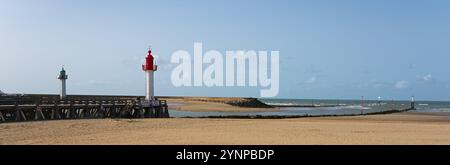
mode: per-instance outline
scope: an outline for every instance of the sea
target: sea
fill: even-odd
[[[407,109],[411,107],[411,101],[375,100],[331,100],[309,99],[258,99],[261,101],[269,105],[278,106],[282,106],[278,111],[262,112],[197,112],[173,110],[169,109],[170,117],[197,117],[220,116],[304,116],[349,115],[356,115],[393,110]],[[446,101],[415,101],[415,108],[417,109],[410,112],[430,113],[435,112],[450,112],[450,102]]]

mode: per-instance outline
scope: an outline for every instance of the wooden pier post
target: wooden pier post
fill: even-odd
[[[26,121],[27,119],[23,111],[19,108],[19,104],[17,100],[15,103],[15,108],[16,114],[15,112],[16,121],[20,121],[22,120]]]
[[[46,119],[42,111],[43,110],[42,107],[38,104],[36,104],[34,116],[35,118],[35,120],[41,120],[39,119],[45,120],[46,120]]]
[[[6,120],[2,112],[0,110],[0,121],[2,122],[6,122]]]
[[[116,101],[114,100],[112,104],[112,107],[110,109],[110,116],[113,117],[117,117],[116,112]]]
[[[170,118],[170,115],[168,111],[168,106],[164,106],[163,109],[164,107],[165,118]]]
[[[94,117],[104,118],[105,116],[105,112],[103,104],[103,101],[100,101],[100,103],[96,112],[96,114],[94,114]]]
[[[61,117],[59,113],[59,109],[58,102],[56,101],[54,101],[54,105],[52,109],[51,116],[52,121],[54,119],[60,119]]]
[[[138,97],[137,101],[138,99],[137,103],[138,105],[137,109],[138,113],[137,111],[137,116],[135,117],[140,118],[145,118],[145,111],[143,107],[142,103]]]
[[[76,116],[76,111],[75,113],[76,108],[74,109],[73,105],[73,101],[71,101],[70,103],[69,110],[68,108],[69,112],[67,114],[67,118],[70,119],[77,117]]]
[[[23,120],[26,121],[27,120],[26,116],[22,110],[18,108],[17,110],[16,108],[16,113],[17,117],[16,115],[16,120],[19,121]]]

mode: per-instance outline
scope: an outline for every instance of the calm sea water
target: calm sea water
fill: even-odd
[[[170,110],[170,117],[187,117],[222,116],[233,116],[237,115],[246,116],[254,116],[258,115],[265,116],[290,116],[306,115],[310,116],[331,115],[339,115],[362,114],[374,112],[378,112],[396,109],[405,109],[410,107],[411,103],[408,101],[367,101],[362,102],[359,100],[317,100],[295,99],[259,99],[269,105],[282,105],[286,106],[299,105],[313,105],[318,106],[313,108],[304,107],[286,107],[280,108],[280,111],[272,112],[194,112],[184,111]],[[434,101],[416,101],[415,105],[417,110],[414,112],[450,112],[450,102]]]

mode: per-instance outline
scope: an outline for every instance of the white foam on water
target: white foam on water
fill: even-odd
[[[350,106],[345,106],[342,108],[349,109],[363,109],[367,110],[368,109],[373,109],[369,107],[365,107],[360,105],[348,105]]]
[[[274,106],[292,106],[297,105],[299,104],[289,103],[266,103],[266,104]]]
[[[437,109],[438,111],[443,112],[450,112],[450,108],[441,108]]]

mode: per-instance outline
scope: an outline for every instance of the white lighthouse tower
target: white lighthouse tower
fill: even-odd
[[[157,69],[157,65],[154,65],[154,57],[152,56],[152,52],[150,48],[149,47],[146,59],[146,62],[142,67],[145,72],[146,78],[146,91],[145,100],[152,102],[154,99],[155,101],[154,94],[154,73]]]
[[[61,72],[60,70],[60,75],[58,77],[59,80],[61,80],[60,98],[61,99],[65,99],[66,97],[66,80],[68,79],[68,75],[66,75],[66,71],[65,71],[63,66]]]

